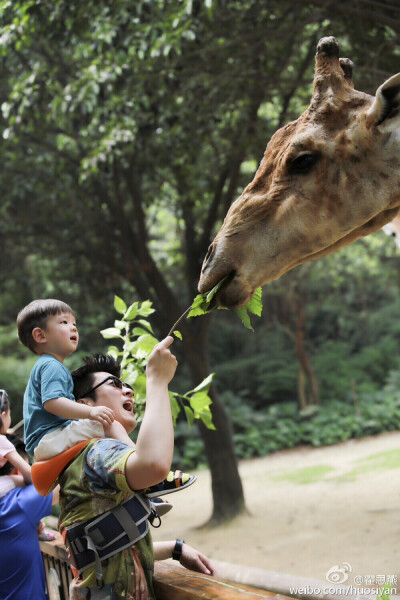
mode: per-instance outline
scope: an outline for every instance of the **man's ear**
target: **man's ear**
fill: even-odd
[[[96,406],[96,402],[91,398],[89,397],[77,399],[76,402],[79,403],[85,404],[91,406]]]
[[[400,127],[400,72],[383,83],[378,89],[374,100],[370,108],[367,113],[367,124],[372,127],[376,126],[381,133],[390,133],[395,129]]]
[[[39,344],[47,342],[45,333],[43,329],[39,327],[35,327],[32,331],[32,336],[35,342],[35,343]]]

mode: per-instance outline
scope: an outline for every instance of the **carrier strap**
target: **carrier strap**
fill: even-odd
[[[150,502],[143,494],[133,494],[123,502],[112,509],[98,516],[78,524],[66,527],[64,540],[68,549],[72,566],[80,573],[91,566],[95,566],[97,583],[101,586],[102,574],[101,562],[140,540],[148,533],[149,523],[153,517]]]

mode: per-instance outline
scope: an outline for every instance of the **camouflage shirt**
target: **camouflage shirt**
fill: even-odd
[[[108,438],[92,439],[59,476],[58,481],[60,485],[60,505],[61,511],[59,522],[61,528],[74,523],[78,523],[99,515],[119,504],[132,493],[125,476],[125,462],[134,449],[122,442]],[[146,536],[134,544],[102,562],[104,584],[102,588],[97,587],[94,567],[90,567],[74,579],[70,588],[70,600],[155,600],[152,581],[154,562],[153,547],[150,530]]]

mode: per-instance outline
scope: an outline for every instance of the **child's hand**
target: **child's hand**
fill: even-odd
[[[89,419],[99,422],[103,427],[111,424],[114,420],[114,411],[111,409],[104,406],[97,406],[91,408],[89,414]]]
[[[178,363],[175,357],[168,348],[174,340],[172,336],[168,336],[154,347],[148,358],[146,373],[148,379],[155,378],[168,384],[174,375]]]

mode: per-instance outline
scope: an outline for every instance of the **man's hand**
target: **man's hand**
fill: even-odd
[[[147,379],[153,379],[168,385],[174,375],[178,363],[175,357],[168,348],[174,340],[172,336],[168,336],[154,347],[148,358],[146,370]]]
[[[89,414],[88,418],[98,422],[105,427],[111,424],[114,420],[114,411],[111,409],[104,406],[96,406],[91,408]]]
[[[215,570],[211,564],[208,558],[187,544],[185,542],[182,547],[182,551],[180,561],[179,561],[181,565],[188,569],[209,575],[215,575]]]

